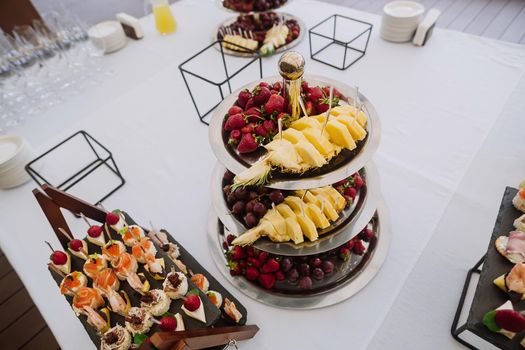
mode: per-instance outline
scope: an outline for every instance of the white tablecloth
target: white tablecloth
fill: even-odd
[[[244,296],[225,281],[211,261],[206,243],[206,221],[210,200],[208,186],[215,159],[208,145],[207,128],[199,122],[177,66],[207,44],[215,27],[231,14],[219,10],[213,1],[187,1],[176,2],[172,8],[179,24],[178,33],[167,37],[158,36],[148,22],[145,38],[104,59],[104,64],[115,72],[110,79],[37,118],[18,129],[40,152],[81,128],[85,129],[110,149],[127,181],[126,185],[105,202],[105,207],[126,209],[140,223],[151,221],[167,229],[243,302],[249,311],[249,323],[259,324],[261,331],[255,339],[241,345],[246,349],[351,349],[460,348],[450,337],[448,331],[466,271],[486,249],[501,195],[506,184],[515,185],[525,175],[523,131],[525,47],[437,29],[426,47],[387,43],[378,37],[380,17],[314,1],[294,1],[284,9],[302,18],[309,28],[335,12],[375,24],[366,56],[348,70],[342,72],[309,59],[308,38],[296,48],[307,60],[306,72],[357,84],[376,107],[382,120],[383,134],[380,148],[374,159],[380,173],[382,190],[391,218],[392,244],[384,266],[374,280],[359,294],[338,305],[315,311],[288,311],[265,306]],[[0,244],[64,349],[93,349],[92,344],[47,272],[49,252],[42,242],[45,238],[59,245],[31,193],[33,182],[16,189],[0,192]],[[264,59],[264,75],[275,75],[278,57]],[[82,222],[72,222],[72,227],[84,231]]]

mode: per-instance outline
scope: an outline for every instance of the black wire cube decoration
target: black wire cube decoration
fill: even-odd
[[[329,17],[313,27],[309,31],[310,55],[313,60],[320,62],[341,70],[345,70],[359,60],[365,55],[373,25],[359,20],[336,14]]]
[[[200,120],[204,124],[209,125],[209,115],[220,103],[224,98],[235,90],[251,81],[262,78],[262,62],[260,54],[256,51],[228,42],[229,47],[236,47],[242,52],[244,57],[227,55],[225,54],[223,46],[223,40],[217,40],[200,51],[179,65],[181,73],[191,98]],[[250,57],[245,57],[247,53],[251,54]],[[259,64],[255,64],[258,60]]]
[[[110,151],[85,131],[81,130],[75,133],[51,148],[27,164],[25,168],[28,173],[38,185],[48,184],[87,200],[91,203],[99,204],[124,185],[125,181]]]

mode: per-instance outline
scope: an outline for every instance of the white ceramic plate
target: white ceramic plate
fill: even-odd
[[[424,7],[420,3],[412,1],[393,1],[386,4],[383,9],[384,14],[392,17],[408,19],[411,18],[418,18],[424,11]]]

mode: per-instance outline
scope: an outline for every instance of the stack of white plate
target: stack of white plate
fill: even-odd
[[[96,24],[88,30],[88,34],[91,40],[95,46],[101,49],[105,53],[110,53],[118,50],[125,46],[127,42],[126,36],[121,24],[116,21],[107,21]]]
[[[380,33],[382,38],[385,40],[393,42],[406,42],[411,41],[418,26],[420,18],[424,11],[424,7],[420,3],[412,1],[394,1],[385,5],[383,9],[383,15]]]
[[[26,141],[22,137],[13,135],[6,135],[4,136],[0,136],[0,188],[5,189],[16,187],[28,181],[31,178],[25,170],[25,165],[31,161],[34,156],[32,149]]]

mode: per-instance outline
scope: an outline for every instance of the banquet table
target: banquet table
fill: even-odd
[[[466,272],[485,252],[505,185],[516,186],[525,176],[525,116],[525,47],[438,28],[425,47],[388,43],[379,37],[380,16],[311,0],[295,0],[282,9],[301,18],[309,28],[335,12],[374,24],[366,56],[346,71],[339,71],[309,58],[308,37],[295,48],[306,57],[306,73],[324,76],[358,86],[377,109],[382,122],[382,140],[374,161],[378,169],[384,202],[388,210],[392,238],[389,252],[379,273],[361,292],[344,302],[321,309],[309,311],[280,309],[264,305],[247,297],[226,281],[212,262],[206,242],[206,222],[210,205],[210,177],[216,160],[209,146],[207,127],[199,121],[177,66],[208,44],[215,28],[232,14],[218,8],[215,1],[183,0],[171,5],[179,27],[174,35],[163,37],[156,34],[150,19],[142,18],[145,34],[144,40],[129,42],[125,48],[99,60],[112,74],[97,86],[93,86],[14,130],[25,137],[39,153],[79,130],[86,130],[110,149],[127,183],[104,202],[105,207],[126,209],[137,222],[165,228],[247,307],[249,324],[256,324],[262,329],[253,340],[240,343],[241,349],[462,349],[451,337],[449,331]],[[93,345],[47,271],[49,251],[42,241],[47,240],[58,246],[58,241],[30,191],[37,185],[31,181],[15,189],[0,191],[0,246],[19,275],[63,349],[93,349]],[[276,75],[277,56],[263,59],[264,76]],[[74,233],[86,229],[80,220],[70,220]]]

